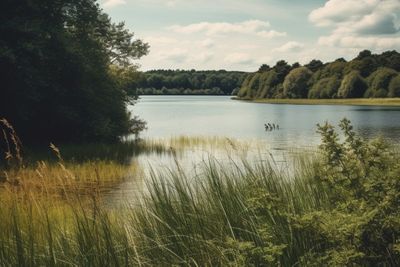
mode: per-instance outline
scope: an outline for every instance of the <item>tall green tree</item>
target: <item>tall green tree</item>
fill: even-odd
[[[148,45],[139,40],[134,40],[132,33],[123,28],[123,24],[114,24],[94,0],[3,0],[0,4],[0,73],[2,80],[2,88],[0,100],[0,117],[5,117],[14,125],[24,141],[36,142],[41,141],[77,142],[92,141],[111,141],[131,132],[134,128],[134,123],[126,109],[127,93],[119,86],[114,76],[110,74],[110,67],[112,63],[122,66],[127,66],[148,52]]]

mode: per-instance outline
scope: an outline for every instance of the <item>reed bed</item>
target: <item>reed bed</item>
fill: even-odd
[[[83,197],[79,190],[62,190],[64,197],[38,197],[30,187],[8,182],[0,193],[0,266],[398,266],[400,262],[400,214],[397,207],[400,202],[400,173],[399,154],[383,141],[365,142],[355,135],[347,121],[343,121],[341,125],[345,140],[341,143],[333,127],[329,125],[318,126],[323,140],[319,151],[311,157],[308,152],[291,162],[294,172],[288,172],[277,167],[272,160],[241,161],[221,162],[211,157],[201,163],[195,174],[186,172],[178,163],[174,168],[152,170],[147,184],[148,190],[135,205],[127,203],[116,208],[104,206],[99,183],[92,184],[91,193]],[[59,162],[61,169],[53,170],[62,179],[79,170]],[[39,170],[45,182],[50,184],[55,174]],[[31,180],[38,178],[33,174],[25,174],[25,169],[15,169],[15,176],[24,174]],[[81,171],[85,177],[99,177],[87,175],[84,170],[92,168],[87,164]],[[179,140],[186,146],[189,140]],[[104,172],[113,171],[104,166]]]
[[[65,195],[63,201],[48,194],[46,198],[41,198],[25,187],[10,186],[0,194],[3,204],[0,208],[0,218],[7,218],[0,223],[0,265],[31,266],[43,265],[50,266],[60,265],[71,266],[113,266],[128,265],[149,266],[172,265],[214,265],[227,264],[239,266],[246,264],[241,248],[263,246],[265,241],[259,228],[260,224],[253,209],[263,204],[263,196],[270,194],[265,201],[271,200],[272,206],[275,198],[280,198],[279,203],[287,203],[287,212],[299,212],[305,209],[321,208],[325,205],[322,191],[318,193],[304,181],[295,183],[268,163],[259,164],[255,166],[247,162],[240,163],[244,168],[230,164],[225,166],[211,159],[202,163],[201,171],[194,177],[189,177],[180,168],[161,172],[154,171],[148,184],[149,193],[143,197],[140,206],[125,206],[116,210],[104,208],[101,203],[101,193],[96,186],[91,187],[94,193],[90,198],[83,198],[79,191],[72,191],[62,188]],[[277,214],[266,214],[269,220],[264,222],[275,226],[271,233],[278,239],[292,240],[293,232],[285,219]],[[70,178],[72,171],[64,168],[64,176]],[[45,184],[44,188],[51,188],[51,184]],[[253,208],[249,208],[249,203],[255,204]],[[50,171],[41,175],[51,175]],[[30,179],[37,179],[34,174]]]

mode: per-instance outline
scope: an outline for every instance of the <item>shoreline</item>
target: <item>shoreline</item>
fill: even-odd
[[[396,107],[400,106],[400,98],[365,98],[343,99],[248,99],[235,97],[231,97],[232,100],[236,100],[250,102],[254,103],[271,104],[278,104],[301,105],[343,105],[364,106],[396,106]]]

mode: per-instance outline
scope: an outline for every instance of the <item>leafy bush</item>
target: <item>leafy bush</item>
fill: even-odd
[[[355,134],[349,121],[345,119],[341,121],[340,126],[344,135],[344,142],[339,143],[339,136],[330,124],[326,124],[318,127],[324,141],[320,147],[323,154],[322,162],[317,170],[316,181],[329,191],[329,200],[333,208],[325,211],[313,211],[298,217],[298,227],[314,240],[315,249],[307,253],[303,258],[307,266],[315,266],[322,263],[332,266],[344,265],[371,266],[383,265],[394,266],[400,263],[399,245],[400,229],[400,213],[398,209],[400,198],[400,183],[398,178],[400,173],[399,155],[389,148],[388,144],[381,140],[366,142]]]

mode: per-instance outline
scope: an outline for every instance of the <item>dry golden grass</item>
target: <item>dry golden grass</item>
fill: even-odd
[[[13,168],[7,171],[3,170],[4,181],[2,185],[3,189],[1,192],[13,190],[14,192],[34,194],[38,196],[65,196],[68,192],[83,193],[89,193],[95,190],[105,191],[126,179],[131,178],[138,174],[138,167],[135,165],[124,165],[110,161],[90,161],[82,163],[64,163],[51,164],[44,162],[38,162],[36,167],[31,167]]]
[[[240,140],[238,139],[225,137],[215,136],[186,136],[182,135],[168,138],[153,139],[145,140],[148,147],[156,146],[154,147],[163,146],[171,151],[178,152],[178,153],[188,149],[199,149],[213,151],[211,150],[232,151],[247,151],[247,150],[265,147],[265,143],[257,139]]]

